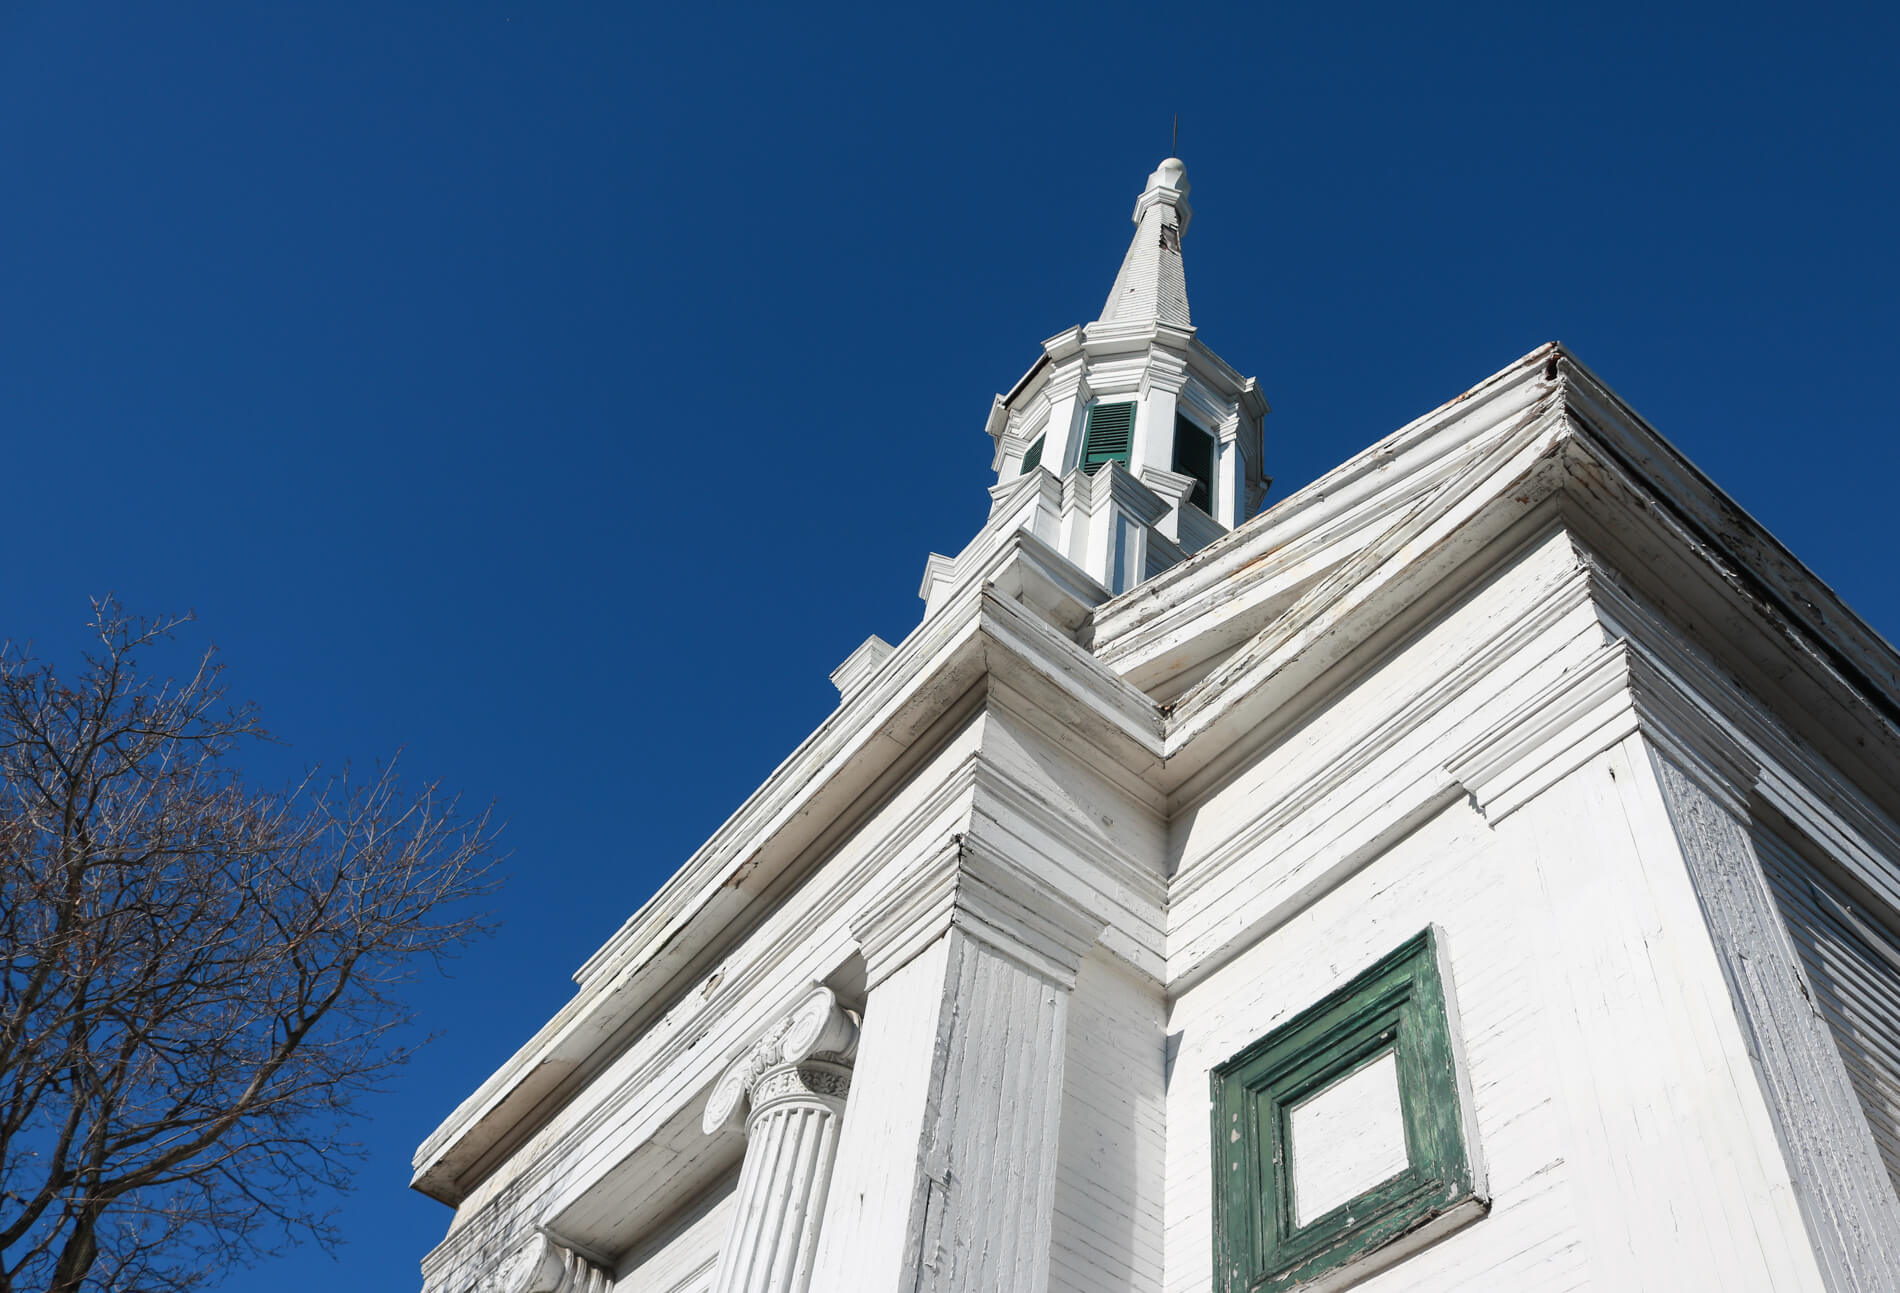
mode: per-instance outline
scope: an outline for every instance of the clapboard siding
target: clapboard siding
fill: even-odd
[[[1890,1177],[1900,1186],[1900,941],[1891,928],[1777,836],[1759,827],[1753,835],[1776,903],[1799,953],[1816,1005],[1828,1022]]]
[[[1200,1293],[1211,1286],[1211,1151],[1207,1122],[1208,1069],[1331,992],[1430,923],[1441,925],[1451,962],[1451,983],[1476,1104],[1477,1147],[1495,1203],[1490,1217],[1354,1287],[1425,1293],[1479,1288],[1544,1293],[1588,1287],[1589,1279],[1554,1095],[1559,1089],[1537,959],[1543,939],[1530,914],[1542,906],[1535,866],[1519,852],[1504,849],[1469,806],[1458,803],[1175,1001],[1167,1029],[1182,1040],[1167,1086],[1170,1129],[1166,1289],[1173,1293]]]
[[[711,1288],[720,1247],[732,1217],[738,1178],[736,1171],[697,1199],[636,1250],[625,1263],[614,1286],[616,1293],[700,1293]]]
[[[1164,1012],[1158,985],[1139,981],[1099,949],[1083,962],[1069,1007],[1051,1265],[1051,1293],[1158,1293],[1162,1286],[1162,1226],[1165,1120],[1163,1088]]]

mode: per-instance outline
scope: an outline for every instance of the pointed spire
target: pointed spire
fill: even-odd
[[[1179,159],[1169,157],[1152,173],[1135,207],[1133,218],[1137,229],[1098,321],[1105,322],[1162,322],[1179,325],[1191,324],[1180,241],[1193,214],[1187,200],[1190,185],[1185,177],[1185,166]]]

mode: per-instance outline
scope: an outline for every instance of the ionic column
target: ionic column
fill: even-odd
[[[725,1124],[742,1103],[751,1102],[746,1124],[747,1146],[732,1220],[722,1247],[713,1293],[804,1293],[809,1286],[858,1036],[857,1019],[839,1007],[831,990],[817,986],[726,1069],[709,1099],[702,1126],[709,1135]]]
[[[544,1234],[536,1234],[507,1256],[497,1269],[477,1284],[477,1293],[611,1293],[614,1283],[610,1275],[577,1253],[555,1242]]]

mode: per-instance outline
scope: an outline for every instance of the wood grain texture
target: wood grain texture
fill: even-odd
[[[1651,762],[1725,973],[1726,983],[1789,1162],[1828,1289],[1857,1291],[1893,1288],[1900,1265],[1900,1207],[1825,1017],[1817,1008],[1774,903],[1748,828],[1672,762],[1657,756]]]

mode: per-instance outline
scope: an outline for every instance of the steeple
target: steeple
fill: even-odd
[[[1171,156],[1154,169],[1134,206],[1135,233],[1098,319],[1048,338],[1040,358],[1006,395],[996,396],[986,428],[994,443],[992,513],[981,534],[955,559],[933,555],[921,590],[931,614],[981,574],[1017,533],[1027,532],[1099,587],[1098,597],[1118,594],[1183,560],[1254,514],[1264,494],[1262,419],[1269,408],[1255,381],[1236,372],[1200,340],[1189,309],[1180,242],[1192,216],[1185,165]]]
[[[1098,322],[1139,322],[1158,321],[1185,326],[1191,325],[1180,242],[1192,217],[1184,163],[1170,156],[1150,175],[1146,188],[1137,201],[1133,216],[1137,228]]]

